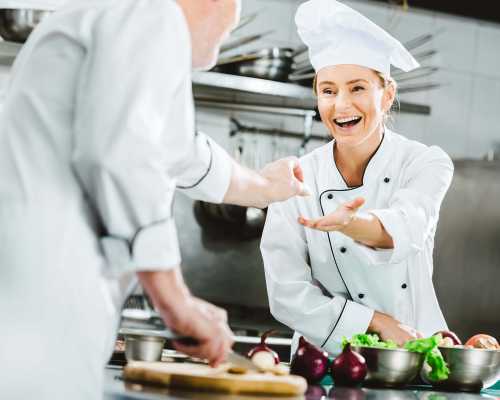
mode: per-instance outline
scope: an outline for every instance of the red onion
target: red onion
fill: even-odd
[[[267,346],[265,342],[267,338],[275,330],[269,330],[264,333],[261,337],[261,342],[247,353],[247,357],[251,359],[254,363],[263,369],[267,369],[279,364],[280,360],[278,354],[269,347]]]
[[[440,334],[444,340],[444,338],[450,338],[453,343],[453,345],[461,345],[462,343],[458,336],[453,332],[449,331],[443,331],[436,332],[433,336]]]
[[[363,381],[367,373],[367,366],[364,357],[351,349],[351,345],[347,342],[342,352],[333,362],[331,366],[331,373],[335,386],[355,386]]]
[[[299,346],[291,362],[290,371],[293,374],[299,375],[305,378],[310,383],[317,383],[325,376],[328,370],[328,366],[329,362],[328,357],[328,353],[319,349],[304,339],[304,337],[300,337],[299,342]]]

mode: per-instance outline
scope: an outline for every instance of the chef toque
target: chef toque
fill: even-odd
[[[309,58],[316,72],[325,67],[342,64],[352,64],[367,67],[390,76],[391,64],[396,67],[406,72],[419,67],[418,63],[400,42],[374,23],[356,11],[336,0],[309,0],[299,6],[295,18],[299,35],[309,49]]]

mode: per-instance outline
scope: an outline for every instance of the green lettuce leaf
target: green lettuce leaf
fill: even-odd
[[[365,347],[386,348],[390,349],[394,349],[398,347],[396,343],[390,340],[388,341],[381,341],[377,334],[356,334],[350,339],[343,337],[342,342],[342,347],[343,349],[348,342],[354,347],[358,346]]]
[[[404,347],[408,350],[414,352],[425,354],[425,362],[431,367],[431,371],[429,374],[429,378],[434,381],[444,380],[448,378],[450,371],[441,353],[438,348],[438,345],[441,340],[441,335],[436,335],[429,338],[411,340],[406,343]]]

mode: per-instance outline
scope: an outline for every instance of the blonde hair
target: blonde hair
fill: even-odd
[[[392,77],[388,76],[381,72],[373,70],[379,79],[381,88],[385,89],[390,86],[394,86],[395,97],[394,101],[391,107],[384,115],[384,123],[392,122],[393,118],[392,111],[395,110],[399,110],[400,105],[399,104],[399,100],[397,94],[397,88],[398,86],[396,81]],[[313,91],[315,96],[317,96],[317,73],[313,80]]]

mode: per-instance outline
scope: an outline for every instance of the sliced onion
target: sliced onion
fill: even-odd
[[[247,353],[247,357],[251,359],[260,369],[265,370],[272,368],[280,363],[279,355],[269,347],[265,342],[267,338],[275,330],[269,330],[264,333],[261,337],[261,342]]]

